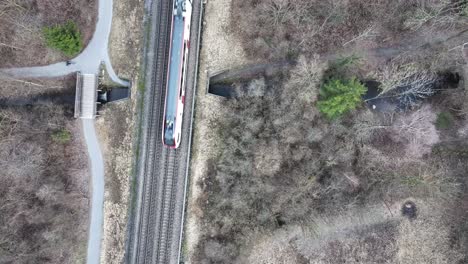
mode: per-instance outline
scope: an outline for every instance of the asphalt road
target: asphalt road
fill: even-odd
[[[182,236],[191,135],[191,129],[198,61],[198,41],[199,33],[201,4],[200,0],[194,0],[191,33],[191,42],[188,65],[186,95],[181,144],[177,150],[165,148],[162,144],[162,126],[169,43],[169,30],[172,1],[162,0],[154,0],[151,5],[149,22],[151,26],[145,52],[146,84],[144,111],[141,118],[142,120],[139,153],[137,164],[137,183],[136,204],[131,216],[127,241],[126,263],[179,263]]]
[[[89,229],[87,256],[87,264],[98,264],[100,259],[101,239],[102,239],[104,191],[104,164],[101,151],[99,146],[99,142],[96,135],[94,124],[94,120],[90,119],[83,119],[82,122],[84,135],[88,151],[89,158],[91,162],[91,185],[92,191],[90,216],[91,214]]]
[[[96,29],[90,42],[80,54],[71,61],[75,62],[67,67],[65,62],[61,62],[45,66],[34,67],[16,68],[0,69],[1,72],[18,77],[57,77],[67,75],[71,73],[79,71],[85,73],[98,74],[100,64],[104,61],[108,73],[111,79],[115,82],[124,86],[128,86],[128,82],[119,78],[115,73],[112,67],[108,53],[108,41],[111,29],[113,5],[112,0],[99,0],[98,19]],[[98,264],[100,260],[103,220],[104,180],[104,165],[102,155],[94,126],[94,120],[88,120],[84,119],[82,123],[84,137],[86,142],[91,168],[91,200],[90,221],[87,251],[87,264]]]

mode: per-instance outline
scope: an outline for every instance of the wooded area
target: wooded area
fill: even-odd
[[[355,1],[329,0],[323,1],[254,0],[232,2],[231,31],[240,39],[247,54],[252,60],[264,63],[287,59],[294,62],[290,69],[271,76],[267,75],[245,84],[237,84],[239,97],[224,101],[221,117],[209,121],[219,141],[207,163],[205,175],[197,183],[201,190],[195,211],[201,222],[201,233],[194,259],[198,263],[337,263],[342,260],[351,263],[465,263],[468,244],[468,214],[457,209],[468,206],[466,173],[468,169],[468,99],[463,78],[466,66],[461,47],[467,38],[462,38],[467,22],[464,11],[468,10],[465,1]],[[318,106],[324,98],[323,88],[332,79],[342,80],[345,85],[354,78],[364,85],[370,80],[379,82],[379,96],[396,106],[384,110],[376,109],[363,100],[334,119],[327,118]],[[417,220],[408,220],[401,212],[401,206],[408,200],[415,203],[419,211]],[[449,73],[463,79],[454,85],[445,76]],[[443,40],[434,43],[434,33]]]
[[[80,126],[73,117],[73,110],[75,75],[54,79],[20,79],[2,75],[0,79],[0,263],[80,263],[85,261],[89,210],[88,162]]]
[[[73,263],[85,261],[87,232],[89,193],[87,170],[87,158],[80,134],[80,129],[74,119],[72,109],[66,106],[43,105],[39,106],[7,107],[0,108],[0,233],[0,263]]]

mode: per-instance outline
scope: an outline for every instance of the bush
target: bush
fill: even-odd
[[[368,89],[355,78],[351,78],[351,79],[347,81],[343,81],[339,79],[331,79],[326,82],[320,91],[320,99],[317,105],[320,112],[330,119],[335,119],[341,116],[345,113],[356,108],[362,101],[361,97]]]
[[[438,114],[437,117],[435,125],[436,125],[437,129],[449,129],[452,125],[454,120],[453,119],[453,115],[448,112],[442,112]]]
[[[61,129],[59,130],[54,132],[51,136],[52,140],[57,143],[64,144],[68,143],[71,139],[71,132],[65,129]]]
[[[468,3],[464,3],[461,8],[460,13],[461,16],[464,17],[468,17]]]
[[[73,56],[79,53],[83,47],[82,39],[81,38],[81,34],[78,29],[77,25],[73,22],[70,21],[63,25],[58,25],[50,27],[44,27],[43,31],[47,46],[55,49],[59,50],[68,56]]]

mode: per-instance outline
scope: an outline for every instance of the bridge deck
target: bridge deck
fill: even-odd
[[[98,83],[96,74],[87,74],[77,73],[76,89],[75,100],[75,112],[74,114],[75,118],[92,119],[96,118],[97,105],[96,107],[97,97],[97,89]]]

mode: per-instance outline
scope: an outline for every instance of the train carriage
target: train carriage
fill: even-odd
[[[190,42],[190,28],[192,9],[192,5],[191,0],[174,0],[174,5],[172,19],[170,49],[168,68],[168,75],[166,87],[166,93],[164,111],[164,120],[162,130],[162,139],[165,146],[172,148],[176,148],[180,145],[184,105],[185,101],[186,72],[189,46]]]

